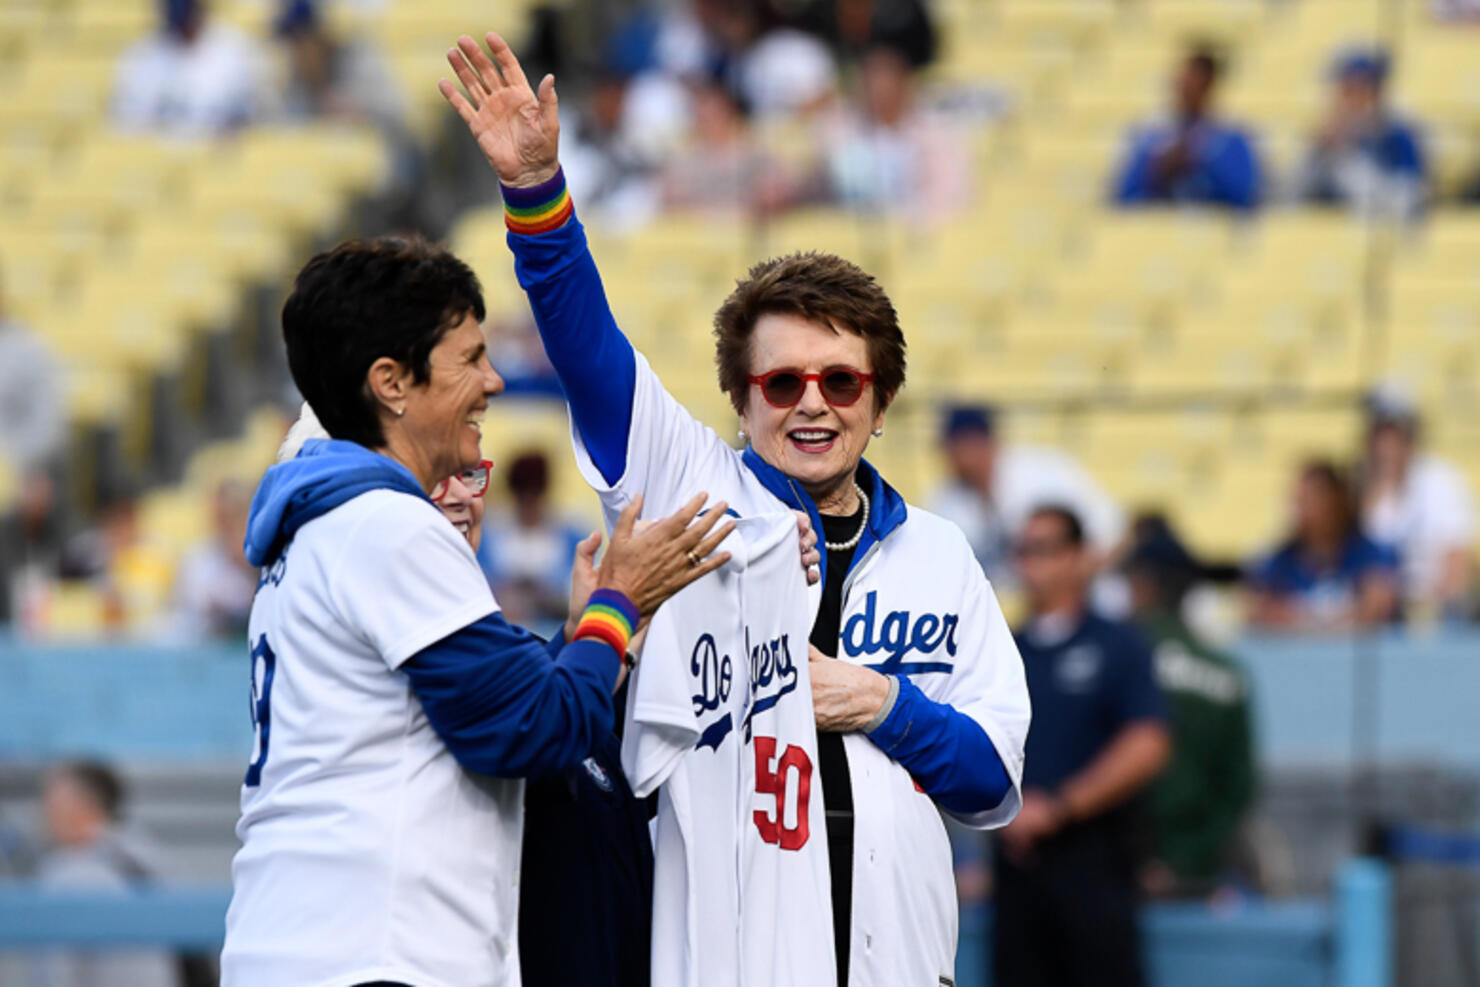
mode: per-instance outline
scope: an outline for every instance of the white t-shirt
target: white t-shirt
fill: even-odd
[[[278,560],[264,571],[250,620],[253,719],[259,729],[242,804],[222,972],[223,987],[341,987],[385,979],[427,987],[518,985],[517,910],[523,805],[523,781],[476,776],[462,769],[434,731],[399,667],[418,651],[499,609],[469,547],[431,503],[403,493],[378,489],[359,496],[303,526]]]
[[[1374,540],[1393,546],[1400,554],[1405,598],[1422,599],[1434,593],[1442,573],[1443,559],[1449,552],[1474,546],[1476,534],[1476,521],[1474,503],[1463,476],[1451,465],[1432,456],[1420,455],[1413,460],[1401,491],[1384,497],[1369,506],[1365,520],[1367,535]]]
[[[238,30],[213,21],[203,27],[199,36],[188,45],[162,32],[138,42],[124,52],[116,73],[113,97],[113,121],[125,130],[149,130],[184,136],[211,135],[246,123],[261,113],[266,76],[264,56],[257,46]]]
[[[812,611],[797,554],[795,517],[786,512],[742,519],[723,547],[735,556],[728,565],[677,594],[656,613],[630,690],[622,764],[637,796],[645,796],[661,784],[656,827],[651,981],[655,987],[754,987],[835,983],[827,845],[810,686],[807,643]]]

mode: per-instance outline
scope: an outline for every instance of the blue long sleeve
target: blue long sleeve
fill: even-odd
[[[494,613],[423,650],[402,665],[434,729],[462,766],[479,773],[503,777],[540,776],[567,769],[588,756],[613,725],[612,695],[621,662],[610,646],[595,640],[578,640],[559,649],[559,660],[552,661],[546,643]]]
[[[527,236],[510,232],[506,238],[515,256],[516,274],[529,299],[546,352],[562,384],[576,426],[596,467],[608,483],[616,483],[625,471],[636,378],[635,350],[616,324],[579,220],[572,217],[566,224],[551,232]]]
[[[1252,209],[1257,205],[1260,193],[1257,161],[1248,138],[1235,131],[1229,130],[1222,133],[1218,150],[1202,165],[1211,191],[1211,201],[1225,203],[1237,209]]]
[[[995,809],[1011,790],[1011,781],[1001,758],[983,728],[971,718],[948,705],[932,701],[904,675],[898,675],[898,696],[890,713],[868,736],[889,756],[903,765],[921,788],[943,808],[963,816]]]

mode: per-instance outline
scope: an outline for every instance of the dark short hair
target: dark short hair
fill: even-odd
[[[906,346],[894,306],[876,280],[853,263],[830,253],[804,252],[770,259],[753,266],[717,311],[714,320],[719,387],[729,395],[737,412],[743,412],[751,364],[751,338],[756,322],[765,314],[791,314],[863,337],[868,347],[876,395],[880,408],[888,406],[905,382]]]
[[[1301,466],[1300,475],[1301,481],[1313,481],[1325,488],[1330,497],[1343,531],[1350,533],[1358,529],[1358,521],[1350,473],[1332,460],[1318,457],[1306,460]]]
[[[1082,522],[1077,512],[1065,504],[1049,503],[1034,507],[1029,518],[1048,517],[1056,519],[1061,524],[1065,540],[1073,547],[1082,547],[1085,542],[1085,534]]]
[[[517,456],[510,464],[506,474],[506,481],[509,492],[516,497],[523,495],[538,497],[542,496],[547,492],[549,483],[549,463],[544,453],[537,451],[528,451]]]
[[[1224,60],[1217,50],[1209,45],[1197,45],[1190,50],[1186,60],[1188,65],[1202,72],[1207,76],[1210,83],[1216,83],[1222,76],[1224,69]]]
[[[97,761],[74,761],[62,764],[57,769],[58,774],[69,779],[81,789],[107,818],[115,821],[120,817],[126,789],[117,775],[109,766]]]
[[[470,268],[448,251],[416,235],[345,242],[311,259],[299,273],[282,312],[283,332],[292,378],[330,436],[375,448],[385,443],[376,406],[365,379],[371,365],[386,356],[409,368],[416,384],[425,384],[430,377],[429,355],[442,338],[471,312],[480,322],[486,316],[481,286]]]

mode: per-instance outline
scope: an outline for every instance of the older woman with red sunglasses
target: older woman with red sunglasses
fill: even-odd
[[[839,984],[942,984],[953,981],[958,913],[949,848],[937,807],[978,828],[1002,826],[1015,816],[1029,708],[1021,661],[993,593],[958,528],[905,502],[862,457],[871,438],[882,435],[887,409],[905,380],[905,343],[892,304],[875,280],[841,257],[801,253],[757,264],[715,315],[719,382],[740,417],[743,452],[736,451],[677,404],[615,324],[557,161],[559,122],[553,77],[532,89],[505,41],[490,32],[488,53],[466,36],[448,56],[467,95],[443,79],[439,88],[466,123],[503,183],[510,246],[549,354],[570,402],[577,455],[587,479],[600,492],[609,521],[639,494],[650,511],[670,510],[688,489],[707,489],[743,516],[775,511],[782,504],[811,514],[827,545],[811,638],[811,676],[831,871],[834,944]]]

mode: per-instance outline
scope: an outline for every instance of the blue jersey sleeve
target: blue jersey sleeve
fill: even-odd
[[[904,766],[922,789],[949,812],[967,815],[988,811],[999,805],[1011,789],[1011,782],[1003,762],[983,728],[974,720],[949,705],[932,701],[904,675],[898,675],[898,696],[890,713],[868,736],[889,756]]]
[[[613,726],[612,696],[621,662],[610,645],[594,640],[579,640],[558,648],[505,621],[500,614],[492,614],[417,653],[402,666],[434,729],[463,767],[479,773],[503,777],[528,777],[548,774],[571,767],[589,755]]]
[[[575,424],[594,464],[608,483],[615,484],[624,473],[636,382],[635,353],[630,343],[617,326],[579,221],[572,216],[564,225],[552,231],[535,235],[507,234],[508,243],[515,256],[516,276],[527,294],[547,353],[561,383]]]

